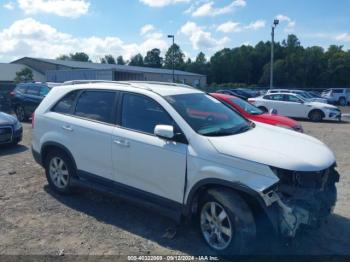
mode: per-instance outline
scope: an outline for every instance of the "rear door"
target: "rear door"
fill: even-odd
[[[100,183],[106,179],[112,180],[113,178],[111,153],[112,135],[115,124],[115,117],[114,110],[117,96],[117,92],[100,90],[85,90],[73,93],[62,99],[56,106],[53,111],[61,114],[60,117],[54,117],[54,123],[51,125],[56,125],[58,130],[61,130],[62,136],[65,144],[73,155],[78,169],[81,176],[87,179],[96,179],[100,178]]]
[[[23,104],[25,108],[26,113],[28,114],[32,114],[36,109],[41,102],[43,98],[43,97],[40,96],[41,86],[36,84],[30,84],[27,89],[23,99]]]
[[[159,197],[182,203],[184,192],[186,165],[187,149],[187,145],[179,142],[162,139],[154,135],[154,130],[156,125],[173,125],[176,129],[176,125],[165,109],[150,97],[138,94],[130,93],[123,93],[120,110],[120,127],[115,128],[113,136],[112,159],[116,181],[149,194],[155,198]]]

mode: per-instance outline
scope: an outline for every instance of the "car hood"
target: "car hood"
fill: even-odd
[[[279,115],[269,114],[262,114],[260,115],[250,115],[252,116],[251,118],[256,121],[263,121],[261,122],[277,125],[283,125],[291,127],[298,125],[300,124],[296,121],[290,118]]]
[[[15,118],[12,116],[2,112],[0,112],[0,126],[7,125],[12,125],[16,122],[16,118]]]
[[[209,137],[209,141],[218,152],[225,155],[247,160],[283,169],[295,171],[320,171],[326,169],[335,163],[335,157],[328,147],[318,140],[310,136],[302,134],[292,131],[264,124],[257,123],[255,128],[244,133],[230,136],[218,137]]]

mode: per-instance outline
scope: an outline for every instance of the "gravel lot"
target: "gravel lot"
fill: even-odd
[[[212,254],[201,241],[196,231],[186,226],[178,226],[176,236],[172,239],[164,237],[168,229],[175,226],[172,222],[155,213],[131,205],[126,202],[95,192],[81,189],[75,195],[62,197],[54,193],[49,189],[42,169],[34,163],[30,152],[31,128],[29,124],[24,124],[24,141],[17,147],[10,147],[0,148],[0,254],[12,255],[17,254],[26,255],[30,254],[41,255],[75,254],[86,255],[152,255]],[[321,229],[303,232],[290,246],[280,245],[276,239],[266,247],[258,249],[257,254],[327,254],[350,255],[350,123],[320,123],[302,122],[306,133],[316,137],[323,141],[335,152],[338,162],[338,168],[342,176],[338,188],[339,196],[335,213]],[[350,108],[343,108],[344,112],[350,112]]]

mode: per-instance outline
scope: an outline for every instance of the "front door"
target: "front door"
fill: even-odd
[[[154,135],[154,129],[156,125],[175,125],[174,121],[162,107],[152,99],[146,96],[132,93],[125,93],[122,98],[122,105],[120,108],[120,127],[115,127],[113,135],[112,155],[115,179],[118,182],[139,190],[149,193],[153,196],[157,196],[182,203],[184,192],[186,165],[187,149],[187,145],[181,143],[160,138]]]

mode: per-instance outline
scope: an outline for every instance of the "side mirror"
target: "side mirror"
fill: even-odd
[[[269,114],[272,115],[277,115],[278,113],[277,109],[272,108],[272,109],[269,110]]]
[[[157,125],[155,128],[154,133],[157,137],[165,139],[173,139],[175,135],[174,131],[174,127],[173,126],[163,125]]]

